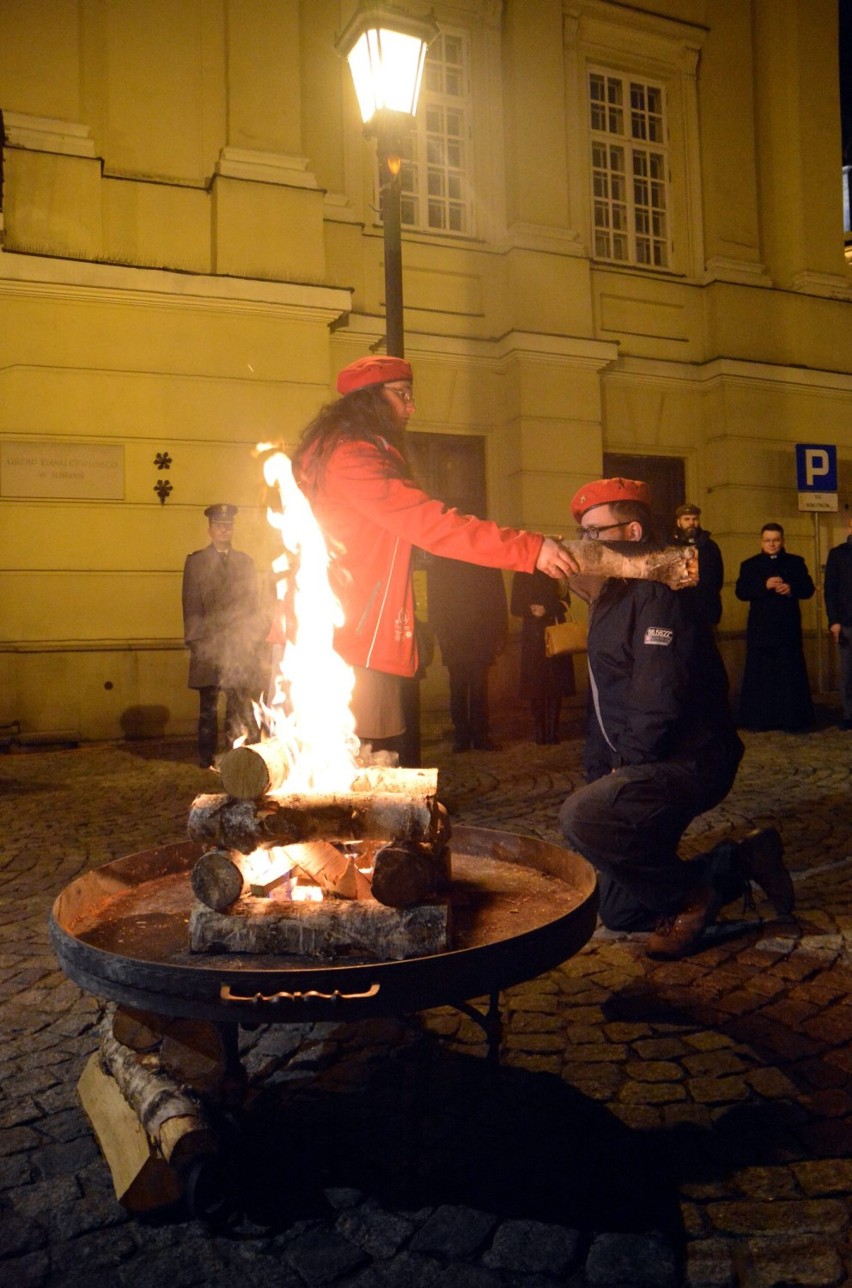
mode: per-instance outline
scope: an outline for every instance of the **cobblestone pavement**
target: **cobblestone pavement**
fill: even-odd
[[[211,785],[188,742],[120,743],[6,754],[0,760],[0,997],[3,1039],[0,1090],[0,1282],[9,1286],[275,1285],[279,1288],[484,1288],[568,1285],[614,1288],[825,1286],[851,1283],[850,1204],[852,1197],[852,1005],[849,992],[852,895],[852,736],[835,728],[827,713],[811,735],[746,734],[747,754],[736,786],[724,804],[698,821],[685,840],[685,853],[770,822],[780,827],[797,890],[796,920],[773,920],[769,908],[728,908],[704,951],[680,963],[655,963],[644,955],[642,939],[599,932],[580,953],[550,973],[504,993],[501,1071],[489,1077],[481,1028],[451,1007],[396,1021],[272,1026],[241,1034],[252,1097],[243,1127],[250,1165],[241,1178],[246,1204],[219,1230],[176,1212],[143,1221],[124,1212],[76,1096],[76,1081],[96,1041],[97,1001],[61,975],[47,941],[51,900],[73,877],[112,858],[183,838],[189,801]],[[423,762],[441,767],[441,793],[456,820],[559,840],[555,822],[560,801],[580,780],[580,738],[570,716],[562,745],[536,748],[513,725],[501,751],[453,756],[440,728],[426,730]]]

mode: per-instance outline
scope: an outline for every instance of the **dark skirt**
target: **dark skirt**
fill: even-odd
[[[519,696],[528,701],[536,701],[546,698],[569,696],[575,694],[575,684],[572,654],[563,654],[549,659],[545,653],[544,634],[548,619],[526,618],[522,626]]]

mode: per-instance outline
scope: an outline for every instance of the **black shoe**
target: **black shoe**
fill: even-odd
[[[488,738],[476,740],[472,743],[472,749],[476,750],[491,751],[498,751],[503,748],[500,744]]]
[[[795,895],[792,880],[783,862],[783,842],[776,828],[765,828],[753,831],[739,844],[738,855],[744,877],[755,882],[762,890],[778,915],[789,915],[794,909]]]

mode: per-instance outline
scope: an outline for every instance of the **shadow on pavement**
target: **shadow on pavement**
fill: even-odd
[[[484,1060],[443,1049],[431,1035],[420,1034],[384,1051],[381,1058],[360,1047],[319,1075],[299,1084],[271,1086],[268,1075],[241,1122],[244,1138],[239,1194],[247,1216],[261,1224],[280,1225],[328,1205],[321,1195],[328,1188],[353,1188],[376,1196],[389,1210],[414,1210],[429,1205],[464,1205],[499,1216],[540,1220],[583,1231],[660,1231],[678,1245],[682,1242],[679,1202],[653,1135],[630,1130],[602,1106],[550,1074],[507,1068],[491,1071]]]

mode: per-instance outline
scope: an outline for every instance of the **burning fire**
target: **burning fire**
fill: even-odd
[[[268,509],[268,522],[279,530],[284,551],[273,562],[286,642],[270,705],[261,702],[259,721],[280,744],[287,763],[286,792],[332,792],[349,790],[359,773],[356,758],[360,746],[350,705],[354,674],[333,648],[334,628],[342,624],[341,608],[328,583],[329,552],[308,502],[293,478],[290,461],[284,452],[262,443],[257,450],[266,454],[262,468],[267,485],[276,488],[281,500],[281,511]]]
[[[318,885],[299,872],[285,847],[271,847],[267,849],[259,849],[247,856],[242,856],[241,863],[244,879],[248,884],[266,897],[301,902],[318,902],[323,900],[323,891]]]

